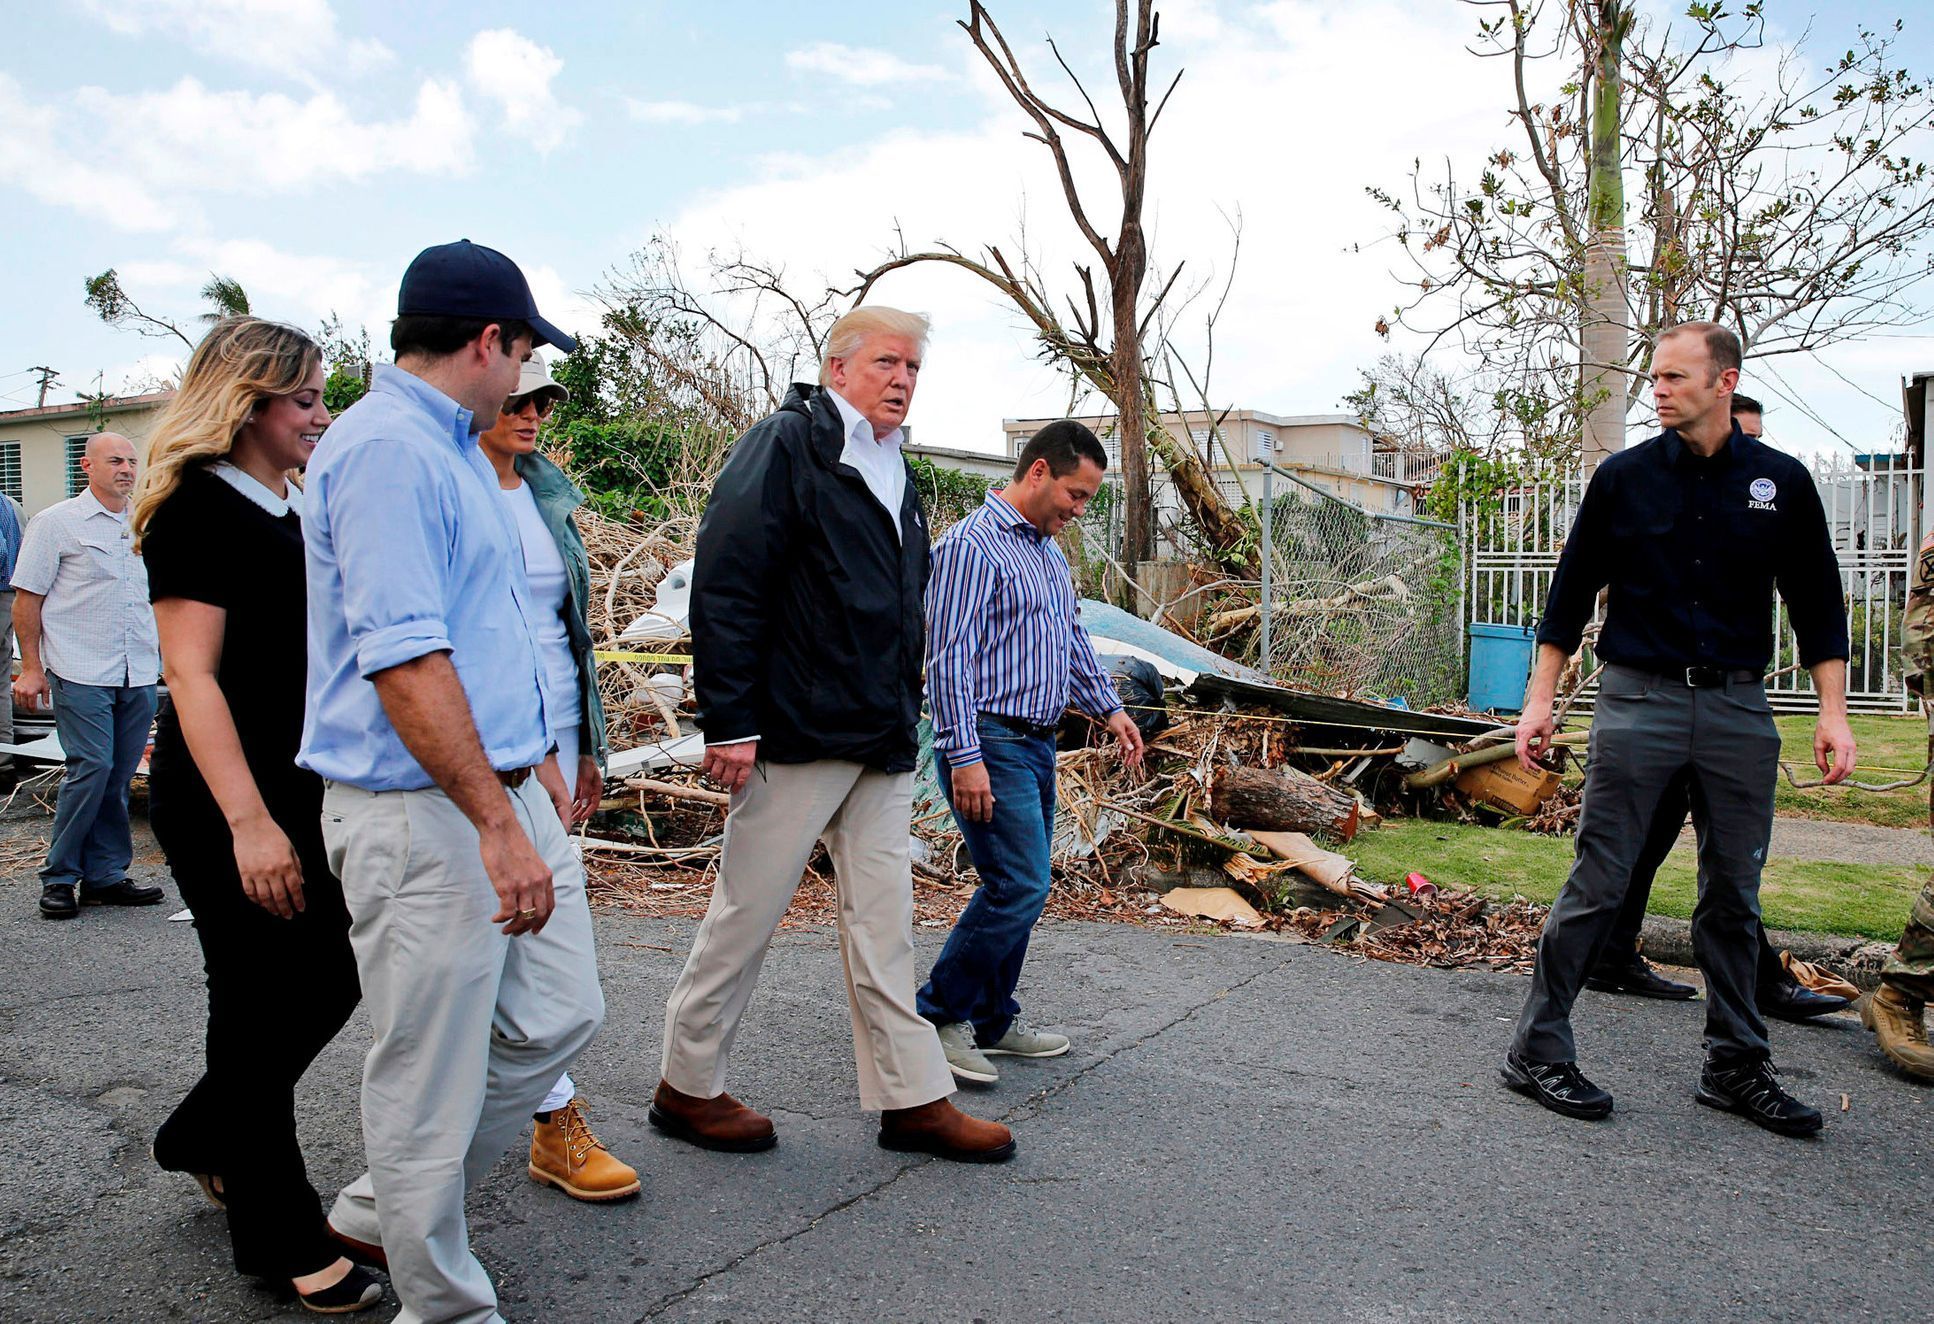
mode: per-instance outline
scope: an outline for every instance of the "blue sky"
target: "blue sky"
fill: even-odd
[[[517,257],[554,318],[588,329],[593,286],[657,229],[675,234],[688,254],[738,246],[781,263],[808,289],[876,259],[900,222],[912,242],[1007,240],[1024,224],[1052,274],[1071,251],[1052,176],[956,26],[965,1],[890,10],[859,4],[374,4],[351,0],[50,0],[0,16],[11,59],[0,73],[0,203],[5,203],[8,286],[0,319],[0,408],[33,402],[31,364],[60,369],[54,398],[168,369],[180,347],[103,328],[82,304],[82,279],[112,265],[138,302],[180,318],[199,310],[194,290],[211,270],[241,278],[261,313],[311,325],[331,309],[381,334],[401,268],[419,247],[465,234]],[[1396,297],[1384,255],[1346,251],[1385,229],[1362,187],[1399,184],[1412,157],[1474,160],[1506,137],[1499,87],[1463,50],[1476,12],[1456,3],[1176,1],[1156,63],[1190,70],[1154,145],[1156,255],[1204,282],[1227,271],[1226,213],[1242,211],[1245,243],[1237,289],[1217,338],[1216,401],[1285,414],[1329,413],[1385,346],[1369,326]],[[933,312],[938,334],[912,419],[922,441],[983,449],[998,446],[1000,417],[1060,412],[1067,393],[1034,359],[1014,316],[961,276],[933,271],[906,277],[881,297]],[[1861,449],[1884,446],[1896,422],[1899,374],[1934,368],[1934,335],[1854,345],[1829,359],[1858,389],[1813,364],[1782,367],[1787,386]],[[1035,69],[1045,31],[1090,72],[1105,55],[1110,6],[1093,0],[996,0],[993,12]],[[1815,24],[1814,54],[1844,43],[1856,20],[1890,23],[1899,4],[1768,5],[1783,34]],[[1846,445],[1789,410],[1779,435],[1795,448],[1847,450]],[[1913,66],[1934,73],[1929,32],[1910,30],[1901,48]]]

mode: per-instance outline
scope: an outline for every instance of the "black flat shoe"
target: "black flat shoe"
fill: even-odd
[[[80,889],[80,904],[85,905],[144,906],[160,903],[164,896],[164,891],[160,886],[138,884],[129,879],[123,879],[116,883],[99,888],[84,886]]]
[[[1529,1061],[1513,1050],[1508,1052],[1505,1065],[1500,1070],[1500,1076],[1508,1087],[1535,1099],[1546,1108],[1566,1116],[1586,1120],[1599,1120],[1609,1116],[1613,1109],[1613,1097],[1583,1076],[1574,1062],[1543,1063]]]
[[[302,1307],[317,1313],[333,1314],[350,1313],[367,1309],[377,1304],[383,1296],[383,1282],[363,1266],[352,1265],[348,1273],[336,1284],[312,1293],[297,1294]]]
[[[1717,1068],[1709,1061],[1703,1070],[1695,1098],[1705,1106],[1742,1115],[1763,1128],[1781,1135],[1801,1137],[1817,1134],[1823,1129],[1822,1113],[1787,1094],[1775,1079],[1776,1070],[1769,1061],[1758,1061],[1727,1068]]]
[[[1790,1022],[1803,1022],[1850,1007],[1853,1003],[1845,997],[1818,992],[1804,987],[1795,981],[1781,981],[1770,989],[1760,987],[1757,1005],[1762,1014]]]
[[[76,889],[72,884],[45,884],[39,903],[39,911],[44,918],[59,920],[75,918],[79,911],[79,904],[76,898]]]
[[[1648,997],[1664,1000],[1688,1000],[1698,992],[1694,986],[1668,979],[1657,973],[1644,958],[1635,955],[1630,962],[1611,967],[1600,966],[1587,977],[1587,986],[1595,990]]]

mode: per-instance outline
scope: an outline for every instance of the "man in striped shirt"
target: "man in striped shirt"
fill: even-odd
[[[936,547],[927,598],[927,681],[940,783],[955,814],[981,882],[918,996],[918,1011],[937,1025],[951,1071],[960,1079],[988,1083],[999,1078],[989,1056],[1053,1057],[1069,1050],[1067,1037],[1034,1031],[1021,1022],[1014,994],[1030,936],[1050,890],[1050,848],[1055,800],[1055,732],[1069,701],[1105,723],[1130,767],[1142,758],[1142,740],[1080,624],[1070,568],[1053,537],[1083,510],[1101,484],[1107,456],[1092,432],[1077,421],[1061,420],[1041,429],[1022,450],[1011,482],[947,532]]]

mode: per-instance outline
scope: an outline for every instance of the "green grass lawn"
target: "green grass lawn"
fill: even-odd
[[[1782,774],[1776,788],[1775,811],[1780,815],[1825,820],[1858,822],[1895,827],[1926,827],[1928,822],[1928,785],[1878,793],[1834,787],[1796,791]],[[1896,716],[1856,715],[1850,719],[1858,748],[1854,778],[1875,784],[1914,776],[1928,761],[1928,723],[1918,715]],[[1776,719],[1781,732],[1784,757],[1795,765],[1795,775],[1802,780],[1814,780],[1819,774],[1812,761],[1813,716],[1787,714]]]
[[[1929,823],[1928,784],[1879,793],[1839,787],[1796,790],[1782,773],[1776,785],[1775,812],[1782,816],[1922,829]],[[1850,720],[1858,747],[1855,778],[1872,784],[1913,777],[1928,761],[1928,723],[1918,715],[1889,716],[1855,715]],[[1811,715],[1795,714],[1775,718],[1782,736],[1783,758],[1794,765],[1794,775],[1804,782],[1820,776],[1813,764],[1812,741],[1815,720]]]
[[[1361,834],[1345,850],[1368,880],[1399,885],[1407,872],[1420,871],[1441,886],[1468,888],[1505,901],[1516,895],[1548,905],[1565,879],[1572,861],[1572,839],[1547,837],[1515,830],[1400,818]],[[1767,927],[1861,936],[1883,940],[1897,939],[1923,879],[1919,869],[1777,859],[1766,865],[1760,898]],[[1675,850],[1660,871],[1649,906],[1653,913],[1689,919],[1696,899],[1696,862],[1690,850]]]

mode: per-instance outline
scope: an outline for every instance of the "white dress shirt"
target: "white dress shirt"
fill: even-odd
[[[44,509],[28,523],[13,579],[14,588],[43,596],[41,654],[45,669],[68,683],[108,687],[154,685],[159,679],[158,639],[144,560],[133,550],[126,506],[119,514],[106,509],[90,490]]]

